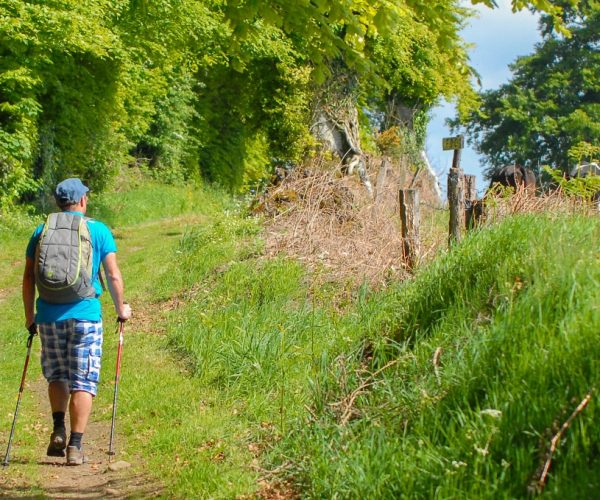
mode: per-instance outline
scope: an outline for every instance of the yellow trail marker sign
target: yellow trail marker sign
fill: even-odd
[[[443,150],[458,150],[464,148],[464,136],[461,135],[453,137],[447,137],[442,139],[442,144]]]

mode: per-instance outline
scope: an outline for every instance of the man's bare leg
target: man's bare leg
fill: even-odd
[[[93,397],[90,393],[83,391],[74,391],[71,396],[69,408],[71,428],[71,432],[84,433],[88,422],[92,407]]]
[[[91,411],[93,398],[92,394],[79,390],[71,393],[69,409],[71,428],[71,432],[67,450],[67,465],[81,465],[84,461],[84,456],[81,444],[82,438],[86,428]]]
[[[48,390],[49,398],[52,412],[66,412],[69,402],[70,393],[67,381],[54,381],[49,383]]]

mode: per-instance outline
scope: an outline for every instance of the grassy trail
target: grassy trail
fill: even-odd
[[[148,448],[155,432],[186,420],[187,435],[201,436],[210,427],[207,422],[220,414],[221,410],[216,408],[198,415],[197,410],[205,404],[206,396],[201,393],[180,362],[168,352],[163,333],[168,292],[157,280],[166,270],[186,227],[202,222],[203,216],[186,215],[114,230],[119,248],[118,258],[126,282],[127,296],[134,310],[134,318],[126,324],[116,441],[117,460],[126,460],[134,465],[125,472],[106,474],[108,437],[112,407],[112,385],[116,353],[115,316],[108,297],[103,298],[105,333],[102,383],[94,407],[89,428],[84,439],[88,444],[91,464],[76,469],[59,466],[45,458],[45,449],[51,423],[45,393],[45,382],[41,376],[39,365],[39,340],[36,339],[18,420],[10,467],[0,469],[0,496],[79,497],[102,498],[109,492],[117,496],[152,496],[160,490],[155,479],[162,467],[170,470],[167,479],[190,464],[185,458]],[[0,446],[5,450],[24,357],[26,335],[20,325],[22,318],[19,287],[23,261],[20,257],[27,240],[27,232],[22,232],[9,244],[4,245],[0,284],[0,315],[4,320],[1,325],[0,339],[2,352],[2,408],[3,421]],[[214,471],[206,470],[207,481],[215,479]],[[220,462],[221,452],[216,448],[214,464]],[[177,493],[168,490],[162,493],[170,497]],[[154,473],[147,474],[149,462]],[[165,418],[165,410],[174,418]],[[176,451],[177,443],[169,448]],[[220,447],[215,443],[207,448]]]
[[[198,317],[189,306],[204,277],[209,279],[207,286],[218,286],[223,281],[222,270],[253,253],[255,224],[237,216],[237,203],[221,193],[208,190],[171,188],[147,181],[124,192],[110,193],[96,198],[90,215],[104,221],[112,228],[119,248],[118,259],[125,280],[127,300],[132,304],[134,316],[126,325],[117,421],[116,459],[130,462],[132,467],[114,476],[104,474],[112,409],[113,384],[117,344],[116,319],[108,294],[103,297],[104,324],[105,328],[102,379],[85,439],[94,467],[69,469],[63,482],[63,470],[46,464],[45,451],[51,422],[39,365],[39,342],[37,338],[21,407],[10,467],[0,471],[0,496],[78,497],[77,487],[87,478],[102,475],[103,481],[88,481],[86,494],[107,495],[107,487],[125,497],[159,495],[166,498],[230,498],[251,494],[258,489],[260,447],[255,443],[257,434],[273,435],[272,412],[262,412],[266,393],[260,388],[256,409],[245,414],[246,394],[224,390],[222,386],[198,376],[198,367],[177,341],[180,333],[201,339],[203,334],[185,326],[183,318]],[[0,228],[0,243],[3,258],[0,262],[0,417],[0,447],[6,447],[25,351],[26,334],[23,327],[20,288],[24,249],[35,223],[24,222],[19,230]],[[199,245],[208,251],[191,257],[185,243],[197,244],[205,237],[215,239]],[[236,280],[228,286],[246,291]],[[217,305],[215,314],[221,317],[221,308]]]

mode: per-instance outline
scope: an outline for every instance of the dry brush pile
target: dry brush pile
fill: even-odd
[[[403,257],[398,196],[399,189],[415,188],[420,190],[420,263],[426,262],[447,248],[448,226],[448,214],[434,194],[433,183],[437,181],[431,178],[424,169],[416,169],[405,159],[391,161],[371,158],[367,162],[370,181],[375,188],[374,196],[370,196],[356,176],[342,175],[340,165],[319,159],[304,168],[297,168],[291,171],[276,185],[270,187],[255,203],[254,212],[267,216],[266,231],[266,256],[285,255],[295,258],[307,264],[321,280],[347,284],[352,287],[366,283],[375,288],[383,287],[391,281],[404,280],[412,274]],[[485,197],[485,212],[480,227],[498,222],[517,213],[541,213],[598,215],[598,210],[594,205],[581,197],[569,196],[559,190],[536,196],[524,190],[505,190]]]
[[[282,254],[296,258],[305,263],[326,281],[333,281],[356,285],[366,283],[375,287],[382,287],[392,280],[401,280],[411,276],[403,257],[398,201],[398,190],[419,184],[425,192],[433,192],[424,174],[413,172],[406,162],[388,162],[382,165],[381,160],[369,160],[368,165],[369,176],[376,193],[371,197],[356,176],[342,175],[338,165],[315,162],[308,168],[298,168],[292,171],[277,185],[270,188],[255,205],[254,212],[267,215],[266,234],[266,257]],[[433,255],[446,238],[434,222],[439,216],[439,201],[428,195],[421,195],[422,255],[426,258]]]

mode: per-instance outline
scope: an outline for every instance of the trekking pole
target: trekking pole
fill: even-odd
[[[14,414],[10,435],[6,452],[3,464],[6,468],[9,464],[11,447],[13,438],[22,395],[24,388],[26,375],[31,353],[31,348],[34,336],[37,334],[37,328],[34,322],[29,328],[29,335],[27,341],[27,352],[24,366],[20,385],[16,407]]]
[[[115,382],[113,401],[112,421],[111,426],[110,438],[108,456],[109,454],[109,462],[111,461],[112,457],[115,453],[113,450],[113,442],[115,426],[118,391],[118,386],[120,379],[120,373],[122,352],[123,344],[124,320],[118,318],[118,324],[119,338],[116,367]]]

